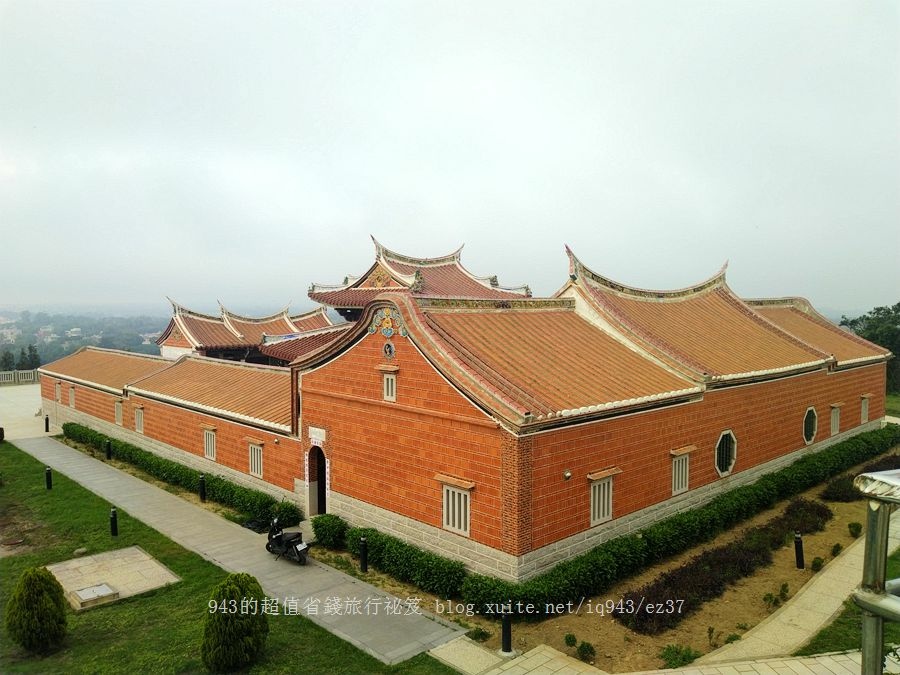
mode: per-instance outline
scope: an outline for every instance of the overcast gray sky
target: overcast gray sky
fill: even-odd
[[[863,310],[900,301],[900,16],[894,0],[648,0],[544,2],[453,1],[273,2],[0,0],[0,306],[134,307],[166,314],[166,294],[189,306],[210,311],[218,298],[235,311],[274,311],[289,302],[302,310],[310,281],[339,282],[346,273],[361,274],[374,259],[369,233],[393,250],[426,257],[444,254],[464,243],[463,263],[477,275],[498,274],[502,284],[530,283],[536,295],[553,293],[567,278],[566,242],[592,268],[627,285],[675,289],[707,277],[729,260],[728,283],[741,296],[804,295],[825,311]]]

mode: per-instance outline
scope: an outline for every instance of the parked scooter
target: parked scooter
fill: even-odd
[[[283,530],[278,524],[278,519],[277,517],[272,520],[268,534],[268,540],[266,544],[266,548],[270,553],[277,554],[276,560],[283,556],[296,562],[302,565],[307,564],[308,545],[302,541],[302,532],[293,532],[285,534]]]

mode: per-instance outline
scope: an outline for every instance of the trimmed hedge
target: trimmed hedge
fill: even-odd
[[[854,475],[843,475],[829,481],[820,496],[827,501],[851,502],[863,499],[863,494],[853,485]],[[900,455],[891,455],[879,459],[863,467],[858,473],[867,473],[900,469]]]
[[[531,603],[542,610],[547,604],[558,604],[602,594],[614,584],[647,566],[684,551],[699,543],[709,541],[721,532],[772,506],[778,501],[798,494],[889,449],[900,441],[900,426],[889,425],[883,429],[864,433],[797,460],[787,467],[762,477],[754,483],[734,489],[717,497],[701,507],[674,515],[647,528],[637,535],[628,535],[608,541],[577,557],[564,562],[547,572],[524,582],[516,583],[477,574],[467,576],[462,587],[462,599],[483,614],[494,614],[493,609],[511,603]]]
[[[359,557],[360,537],[366,537],[368,549],[368,562],[375,568],[390,575],[400,581],[414,584],[423,590],[445,598],[458,597],[464,580],[467,574],[464,564],[415,547],[396,538],[371,528],[351,528],[346,533],[347,548],[354,556]]]
[[[199,472],[182,464],[161,457],[126,442],[110,438],[85,426],[74,423],[66,423],[62,426],[65,437],[105,452],[106,442],[110,441],[113,458],[134,465],[154,477],[167,483],[179,486],[196,493],[199,489]],[[301,511],[292,505],[281,504],[272,496],[263,492],[237,485],[219,476],[205,474],[206,494],[208,499],[231,507],[253,518],[268,521],[277,513],[287,518],[282,522],[286,526],[295,525],[303,519]]]
[[[709,600],[719,597],[729,585],[772,563],[772,551],[784,546],[794,532],[808,533],[822,530],[833,515],[828,507],[820,503],[798,499],[791,502],[782,514],[761,526],[746,530],[738,540],[703,552],[677,568],[661,575],[648,584],[624,594],[621,607],[617,606],[613,613],[617,620],[636,632],[654,635],[674,627]],[[639,611],[650,604],[665,611]]]

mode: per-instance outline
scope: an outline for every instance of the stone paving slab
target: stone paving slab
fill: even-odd
[[[362,581],[311,560],[305,567],[284,559],[278,560],[264,549],[266,535],[255,533],[50,438],[16,439],[19,448],[190,550],[230,572],[248,572],[257,578],[269,598],[277,598],[285,609],[290,608],[385,663],[391,664],[403,661],[461,635],[462,629],[424,611],[412,612],[414,599],[398,598]],[[326,613],[326,604],[336,611],[339,604],[342,613]]]
[[[56,577],[70,598],[80,590],[105,584],[115,591],[117,599],[129,597],[180,581],[180,578],[138,546],[130,547],[72,559],[47,566],[48,570]]]

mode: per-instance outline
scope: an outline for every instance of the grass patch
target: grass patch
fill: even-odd
[[[810,642],[795,653],[796,656],[805,656],[836,651],[857,650],[861,649],[861,610],[849,599],[844,602],[844,608],[838,617],[830,624],[814,636]],[[895,644],[900,643],[900,623],[884,621],[884,644]],[[887,573],[887,578],[892,579],[900,576],[900,549],[888,558]]]
[[[119,537],[113,540],[108,531],[109,504],[59,473],[54,474],[53,491],[44,490],[44,466],[9,443],[0,443],[0,472],[5,480],[0,490],[0,520],[16,524],[27,548],[17,555],[0,559],[0,627],[9,595],[24,568],[50,564],[71,558],[75,548],[84,547],[92,554],[137,544],[183,579],[177,584],[80,613],[69,612],[69,633],[61,650],[42,658],[27,655],[0,630],[0,673],[42,673],[205,672],[199,656],[205,614],[212,589],[227,573],[135,519],[123,510],[118,510]],[[407,675],[456,673],[425,654],[390,668],[301,616],[270,616],[271,630],[264,656],[249,673],[396,673]]]
[[[886,396],[886,414],[891,416],[900,417],[900,393],[888,393]]]

